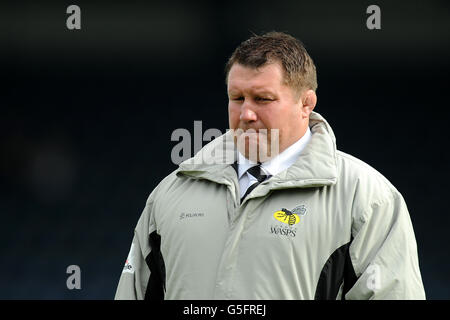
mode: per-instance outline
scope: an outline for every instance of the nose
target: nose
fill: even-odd
[[[249,103],[245,102],[244,103],[241,108],[240,119],[241,121],[248,122],[256,121],[257,119],[257,115],[255,111],[252,108]]]

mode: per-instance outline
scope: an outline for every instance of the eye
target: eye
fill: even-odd
[[[264,102],[268,102],[273,101],[273,99],[265,97],[256,97],[255,100],[257,101]]]
[[[240,97],[231,97],[230,100],[237,101],[243,101],[244,99],[242,96]]]

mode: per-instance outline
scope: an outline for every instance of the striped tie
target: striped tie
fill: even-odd
[[[254,183],[250,186],[248,188],[244,195],[241,199],[241,203],[243,202],[246,196],[262,182],[271,177],[271,175],[266,175],[261,166],[260,162],[259,164],[248,169],[247,172],[248,173],[257,179],[257,182]]]

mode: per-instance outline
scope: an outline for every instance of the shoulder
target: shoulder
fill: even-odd
[[[154,189],[150,193],[146,201],[145,206],[139,220],[138,225],[142,225],[141,228],[148,229],[155,228],[155,214],[160,210],[161,204],[167,202],[168,197],[173,189],[177,184],[179,180],[177,173],[178,169],[173,171],[158,183]],[[154,227],[147,227],[152,226]]]
[[[386,177],[374,168],[365,162],[349,154],[338,150],[336,154],[339,175],[338,178],[338,183],[348,191],[355,199],[355,201],[359,201],[361,206],[367,206],[380,205],[383,203],[392,201],[396,198],[401,195],[400,193]]]
[[[147,206],[151,205],[170,191],[178,183],[180,178],[177,174],[177,173],[179,169],[177,169],[173,171],[160,181],[150,194],[148,198],[147,199],[146,204]]]

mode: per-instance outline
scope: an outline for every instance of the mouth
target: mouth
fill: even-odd
[[[267,134],[270,130],[266,128],[239,128],[236,130],[242,130],[243,133],[254,133],[263,134]]]
[[[272,144],[270,131],[266,129],[256,129],[250,128],[246,130],[242,129],[238,129],[234,136],[234,141],[240,153],[245,156],[245,158],[252,160],[256,162],[262,162],[266,161],[276,154],[276,150],[272,152]]]

